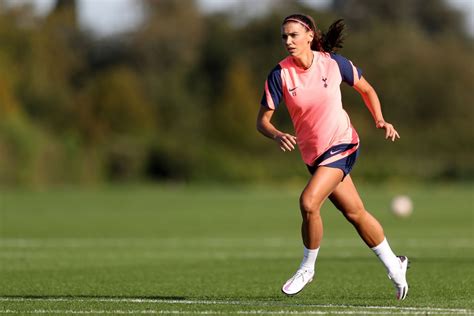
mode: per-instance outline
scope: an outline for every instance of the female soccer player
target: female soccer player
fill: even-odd
[[[321,206],[328,197],[355,228],[363,240],[374,252],[385,266],[389,277],[395,286],[397,299],[404,300],[408,291],[406,273],[409,258],[403,256],[396,256],[392,251],[384,235],[383,229],[380,224],[365,208],[349,174],[357,158],[359,145],[359,137],[342,105],[340,86],[341,82],[345,82],[357,90],[374,118],[376,128],[385,130],[385,138],[393,141],[400,136],[391,123],[385,121],[382,114],[380,102],[374,89],[363,77],[360,70],[344,57],[333,52],[342,45],[342,33],[344,26],[342,20],[336,21],[324,35],[317,29],[313,19],[309,16],[301,14],[293,14],[284,19],[281,29],[283,43],[289,55],[278,64],[270,73],[265,83],[264,93],[257,121],[257,129],[264,135],[274,140],[283,151],[292,151],[297,144],[303,159],[312,176],[300,196],[300,208],[303,220],[301,230],[304,247],[304,257],[297,271],[282,287],[282,293],[293,296],[298,293],[313,279],[315,272],[315,264],[323,234],[323,226],[320,214]],[[271,122],[272,115],[282,100],[285,102],[294,126],[296,136],[278,130]]]

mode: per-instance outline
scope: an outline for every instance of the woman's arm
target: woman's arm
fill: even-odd
[[[270,122],[274,112],[275,111],[264,106],[261,106],[257,118],[257,130],[265,136],[274,140],[277,142],[282,151],[291,151],[295,149],[296,141],[296,137],[290,134],[284,133],[275,128],[275,126]]]
[[[400,138],[398,133],[393,126],[393,125],[385,121],[382,114],[381,105],[376,92],[372,86],[362,77],[361,77],[359,81],[353,86],[361,95],[367,107],[371,113],[375,121],[376,127],[380,129],[385,129],[386,133],[385,137],[386,139],[390,138],[394,142],[396,138]]]

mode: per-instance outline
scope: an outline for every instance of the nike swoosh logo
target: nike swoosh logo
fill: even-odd
[[[289,92],[291,92],[297,89],[297,87],[293,87],[295,88],[289,89]]]
[[[330,154],[332,155],[340,152],[343,150],[339,150],[333,151],[331,149]]]

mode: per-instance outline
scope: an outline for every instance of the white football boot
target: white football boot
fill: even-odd
[[[295,295],[302,291],[305,286],[313,280],[313,275],[314,277],[315,272],[314,270],[310,270],[301,268],[297,270],[297,271],[292,278],[291,278],[283,285],[282,289],[281,289],[283,293],[289,296]]]
[[[409,261],[407,257],[405,256],[399,256],[397,257],[400,263],[400,270],[395,274],[389,274],[388,276],[390,280],[392,280],[393,283],[396,290],[396,296],[398,300],[404,300],[406,297],[408,290],[408,284],[406,280],[406,274],[408,267]]]

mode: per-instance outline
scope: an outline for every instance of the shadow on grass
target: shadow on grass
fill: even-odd
[[[137,302],[149,301],[151,303],[155,302],[159,303],[174,302],[203,302],[207,301],[212,302],[230,302],[241,303],[245,302],[251,304],[252,302],[280,304],[278,303],[286,304],[290,302],[298,303],[302,306],[318,306],[318,304],[309,304],[308,300],[314,299],[311,295],[285,296],[287,295],[264,296],[256,296],[216,297],[208,296],[198,297],[194,296],[190,297],[181,296],[141,295],[136,296],[126,295],[121,296],[117,295],[0,295],[0,300],[23,301],[34,300],[43,301],[55,301],[59,302],[64,301],[83,300],[113,302],[119,302],[123,301],[130,302],[136,301]],[[367,297],[361,296],[360,299],[367,299]]]
[[[183,301],[191,299],[183,296],[151,296],[153,295],[145,296],[131,296],[123,295],[125,296],[111,295],[0,295],[0,299],[25,300],[58,300],[56,301],[67,300],[79,299],[90,300],[118,300],[116,301],[124,300],[131,301],[135,300],[166,301]]]

